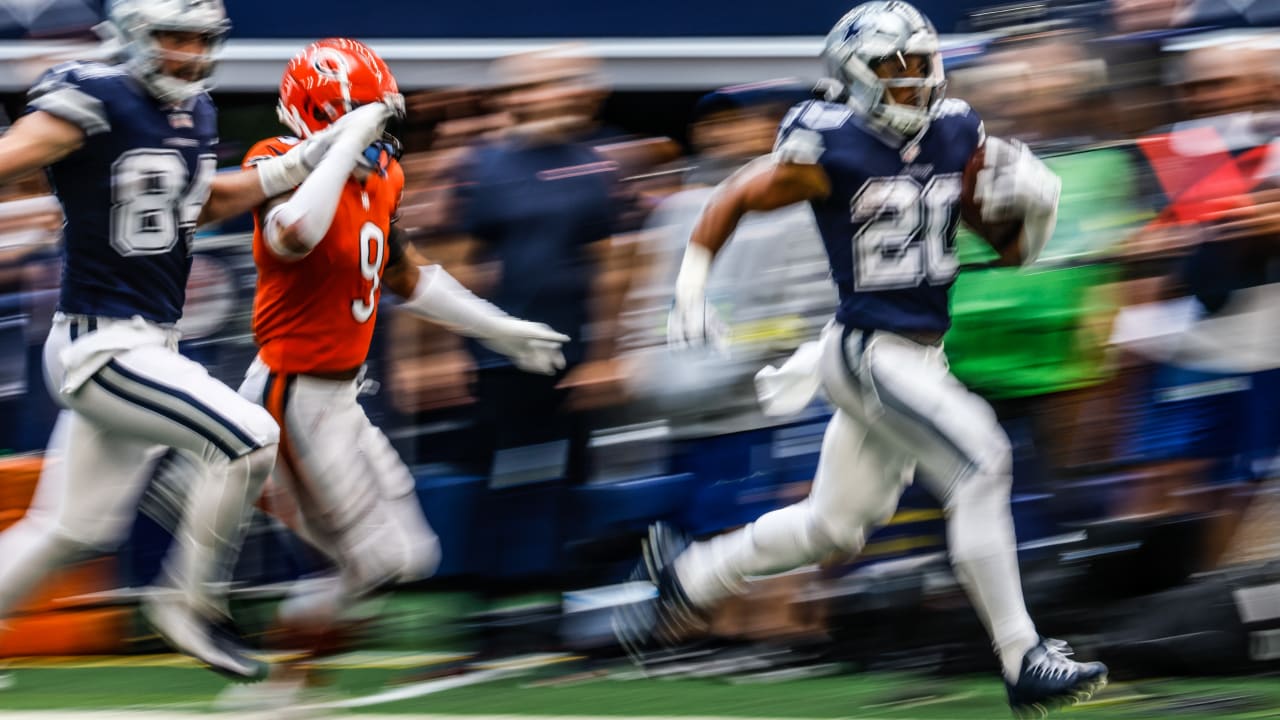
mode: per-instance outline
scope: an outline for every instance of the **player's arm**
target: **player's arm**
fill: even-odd
[[[347,113],[329,128],[305,140],[281,156],[263,159],[239,172],[218,174],[213,181],[210,194],[198,222],[202,224],[241,214],[259,207],[271,199],[298,188],[291,202],[278,205],[274,222],[266,222],[268,245],[283,257],[297,259],[306,255],[325,235],[336,211],[338,198],[361,153],[380,133],[393,108],[383,103],[372,103]]]
[[[7,182],[54,163],[80,148],[85,142],[86,134],[79,126],[47,112],[37,110],[21,117],[0,138],[0,182]]]
[[[393,109],[382,103],[372,103],[347,113],[340,121],[342,127],[321,161],[288,199],[263,211],[263,230],[267,247],[278,257],[287,261],[296,261],[308,255],[326,235],[336,213],[344,188],[364,151],[380,134]]]
[[[209,196],[198,219],[198,224],[212,223],[250,211],[262,204],[272,196],[267,194],[275,189],[264,185],[259,168],[255,167],[238,172],[219,173],[213,178]]]
[[[507,356],[522,370],[550,375],[564,368],[565,362],[560,346],[571,339],[546,325],[517,319],[470,292],[442,267],[423,258],[408,242],[400,228],[393,223],[388,241],[388,261],[382,277],[383,285],[403,299],[402,309],[424,318],[447,326],[458,334],[475,338],[495,351]]]
[[[749,163],[719,185],[699,217],[685,252],[675,286],[675,301],[668,325],[669,340],[677,345],[700,344],[708,338],[708,320],[705,305],[705,290],[713,259],[728,240],[746,213],[774,210],[797,203],[822,199],[831,193],[831,182],[824,169],[816,162],[792,162],[775,154]]]

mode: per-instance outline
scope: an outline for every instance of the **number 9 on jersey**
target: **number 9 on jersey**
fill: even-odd
[[[354,318],[358,323],[368,322],[377,304],[377,292],[380,286],[382,265],[385,255],[385,236],[381,228],[371,222],[366,222],[361,229],[359,243],[361,277],[370,283],[367,296],[354,299],[351,304],[351,311]]]

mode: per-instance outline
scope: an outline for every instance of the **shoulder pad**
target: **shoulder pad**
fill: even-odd
[[[38,110],[46,112],[76,125],[89,136],[109,131],[111,127],[107,106],[114,94],[120,92],[120,87],[114,79],[128,75],[122,68],[98,63],[68,62],[55,66],[44,73],[28,92],[28,111]]]
[[[811,100],[798,104],[792,108],[782,122],[774,148],[774,158],[780,162],[798,164],[819,164],[826,150],[826,144],[822,132],[843,127],[852,116],[852,112],[847,106],[815,100]]]
[[[957,127],[959,136],[972,139],[975,145],[981,145],[985,138],[985,130],[983,122],[976,112],[966,101],[956,98],[946,98],[938,105],[934,113],[934,121],[938,122],[951,118],[951,122]]]
[[[846,105],[817,100],[808,100],[793,107],[784,118],[782,125],[784,130],[791,126],[798,126],[817,131],[836,129],[846,124],[853,115],[852,110]]]
[[[964,100],[956,98],[945,98],[937,107],[935,114],[936,118],[943,118],[951,116],[961,116],[973,113],[971,106]]]

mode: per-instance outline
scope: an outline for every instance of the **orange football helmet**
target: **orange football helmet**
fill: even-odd
[[[373,102],[389,102],[403,109],[403,100],[394,77],[385,63],[372,49],[357,40],[342,38],[329,38],[315,42],[296,55],[287,65],[281,82],[278,112],[280,120],[298,136],[304,138],[323,129],[356,107]]]

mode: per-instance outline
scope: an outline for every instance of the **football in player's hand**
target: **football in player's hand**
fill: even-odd
[[[979,144],[968,161],[963,172],[961,201],[961,217],[966,225],[991,245],[1005,259],[1005,253],[1016,249],[1016,240],[1023,224],[1020,220],[1000,222],[987,222],[982,219],[982,205],[975,194],[979,173],[987,164],[986,142]]]

